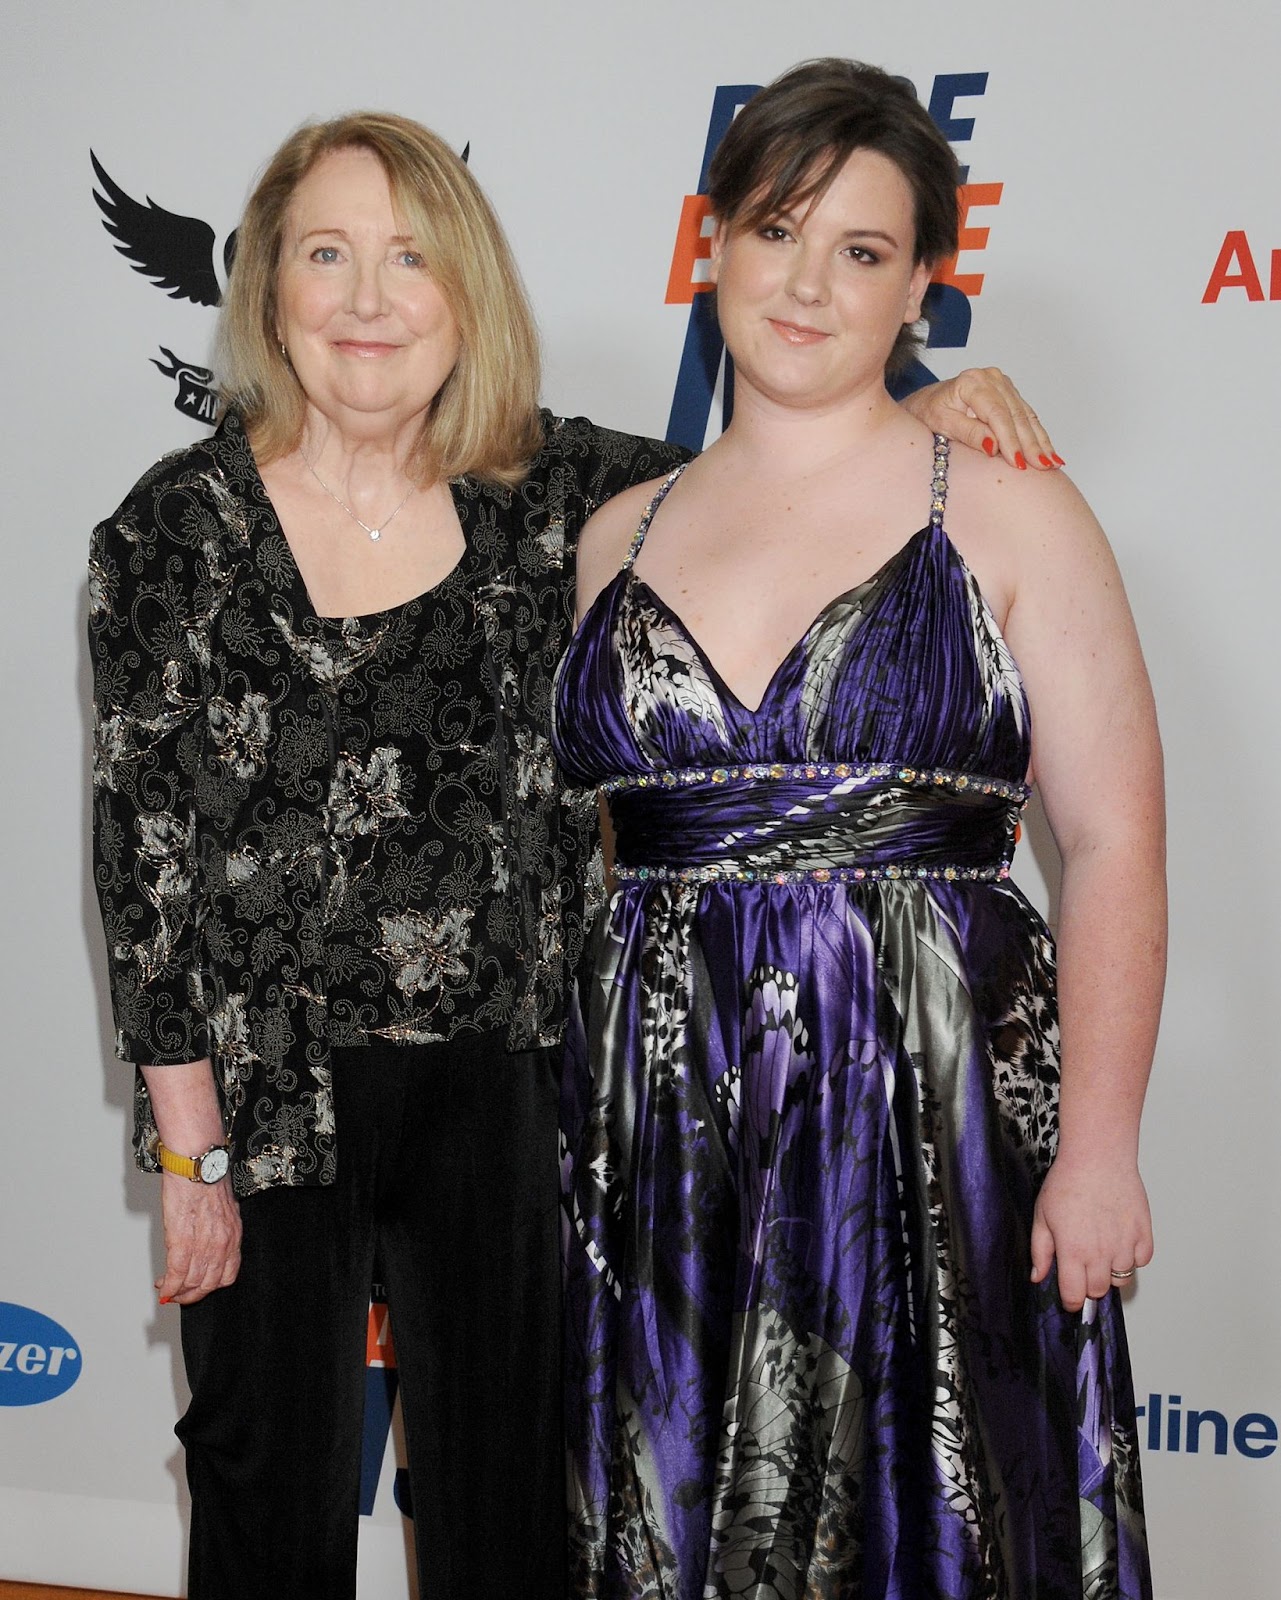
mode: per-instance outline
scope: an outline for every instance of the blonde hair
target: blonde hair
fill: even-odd
[[[220,394],[223,406],[240,413],[259,461],[266,465],[298,446],[305,418],[305,396],[277,338],[277,281],[287,211],[297,186],[326,154],[349,148],[368,149],[384,168],[393,202],[454,315],[462,342],[458,363],[431,404],[410,467],[425,484],[466,474],[509,487],[519,482],[543,439],[537,404],[540,380],[538,340],[531,309],[500,222],[465,163],[436,135],[418,122],[389,113],[358,112],[297,129],[276,152],[252,192],[240,228],[219,330]]]

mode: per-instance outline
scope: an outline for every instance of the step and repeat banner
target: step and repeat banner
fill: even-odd
[[[541,321],[549,404],[631,430],[703,442],[721,426],[718,374],[707,360],[703,173],[710,146],[754,88],[805,55],[854,54],[909,77],[965,165],[963,250],[938,290],[941,314],[925,362],[939,376],[971,364],[1004,366],[1031,399],[1111,535],[1139,617],[1161,711],[1170,778],[1172,934],[1169,992],[1143,1143],[1159,1245],[1129,1304],[1158,1600],[1274,1600],[1281,1580],[1281,1287],[1278,1274],[1278,856],[1278,359],[1281,355],[1281,200],[1271,179],[1281,28],[1272,0],[1209,8],[1198,22],[1177,22],[1178,9],[1077,0],[1072,7],[965,0],[596,4],[410,4],[408,0],[123,0],[109,7],[49,0],[10,8],[4,64],[5,306],[2,879],[0,930],[3,1200],[0,1266],[0,1576],[180,1594],[186,1492],[172,1425],[185,1400],[175,1310],[156,1307],[150,1286],[161,1258],[156,1189],[128,1161],[129,1070],[114,1060],[87,854],[89,720],[83,635],[87,533],[158,454],[202,436],[213,416],[211,348],[233,230],[255,171],[298,122],[358,107],[391,108],[430,123],[462,150],[507,224]],[[361,1593],[404,1595],[409,1522],[397,1469],[396,1373],[384,1306],[371,1304]],[[1054,848],[1033,820],[1015,875],[1054,914]]]

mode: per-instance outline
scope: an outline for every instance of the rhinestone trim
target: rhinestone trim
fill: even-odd
[[[950,447],[948,439],[936,433],[934,440],[933,474],[931,489],[931,506],[930,525],[935,528],[941,528],[945,511],[948,482],[947,476]]]
[[[660,506],[688,463],[683,461],[671,471],[651,500],[646,508],[641,521],[631,540],[623,565],[623,570],[627,571],[632,568],[639,554],[650,525]]]
[[[864,867],[835,866],[806,869],[744,868],[713,864],[687,867],[653,866],[630,867],[614,866],[614,877],[619,883],[646,882],[688,884],[730,883],[772,885],[814,884],[818,885],[892,881],[997,882],[1010,878],[1010,865],[1006,862],[986,867],[964,867],[954,866],[928,867],[894,862]]]
[[[687,788],[706,784],[719,785],[742,781],[768,781],[813,782],[819,780],[854,783],[886,779],[915,788],[940,788],[959,794],[972,792],[1025,804],[1032,791],[1030,786],[984,775],[939,768],[920,768],[883,763],[760,763],[732,766],[674,768],[610,778],[599,785],[600,792],[607,796],[632,790]]]

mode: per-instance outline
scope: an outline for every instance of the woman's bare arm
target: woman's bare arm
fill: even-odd
[[[229,1176],[209,1186],[164,1171],[161,1176],[166,1266],[155,1286],[162,1303],[191,1304],[234,1281],[239,1270],[241,1223]],[[179,1155],[198,1156],[223,1140],[224,1129],[210,1062],[206,1059],[194,1063],[142,1067],[159,1136],[167,1147]]]
[[[1113,1271],[1125,1273],[1150,1261],[1153,1247],[1149,1209],[1137,1165],[1139,1121],[1155,1043],[1165,969],[1165,843],[1162,758],[1151,689],[1118,568],[1100,528],[1072,483],[1057,475],[1007,485],[1002,518],[1004,555],[1016,576],[1004,633],[1023,675],[1032,711],[1034,773],[1063,862],[1059,939],[1059,994],[1062,1043],[1062,1084],[1058,1154],[1038,1200],[1032,1244],[1033,1279],[1041,1281],[1056,1261],[1060,1296],[1070,1310],[1108,1291]]]

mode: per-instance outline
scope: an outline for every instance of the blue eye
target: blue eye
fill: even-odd
[[[415,268],[421,268],[425,265],[424,258],[418,252],[411,250],[404,250],[397,259],[403,264]]]
[[[332,264],[338,260],[338,251],[336,247],[324,246],[315,249],[312,253],[312,259],[323,264]]]

